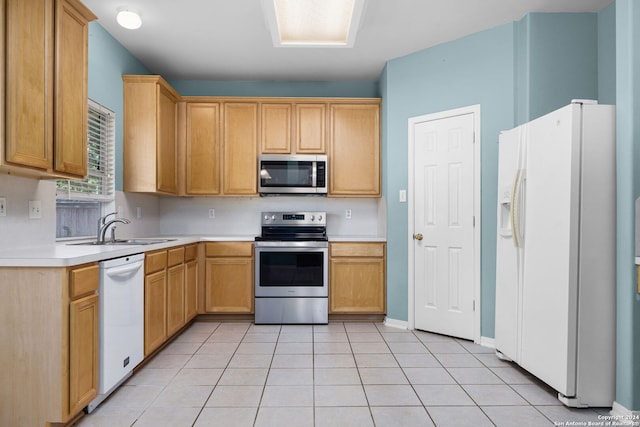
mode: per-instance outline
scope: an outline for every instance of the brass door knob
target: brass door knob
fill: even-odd
[[[416,233],[418,234],[414,234],[413,237],[414,239],[419,241],[423,240],[423,235],[420,233]]]

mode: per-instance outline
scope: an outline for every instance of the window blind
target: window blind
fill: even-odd
[[[85,180],[57,180],[57,198],[69,200],[97,200],[108,201],[114,199],[114,154],[115,132],[115,113],[89,99],[88,118],[88,174]]]

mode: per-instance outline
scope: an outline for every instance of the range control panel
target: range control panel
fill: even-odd
[[[262,212],[261,216],[262,220],[261,224],[264,226],[306,226],[310,225],[319,226],[326,226],[326,212],[315,211],[313,212]]]

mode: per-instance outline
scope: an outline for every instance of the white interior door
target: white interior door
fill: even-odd
[[[474,161],[474,144],[475,114],[467,113],[413,123],[414,171],[414,238],[415,328],[468,339],[474,339],[474,288],[476,281],[474,229],[475,166]]]

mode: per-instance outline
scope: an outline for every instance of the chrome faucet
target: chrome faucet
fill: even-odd
[[[116,223],[128,224],[132,222],[129,219],[123,218],[114,218],[113,220],[107,221],[107,218],[112,215],[116,215],[118,212],[113,212],[99,218],[98,223],[97,231],[96,244],[105,244],[105,236],[107,231],[110,226]],[[112,233],[112,237],[115,241],[115,233]]]

